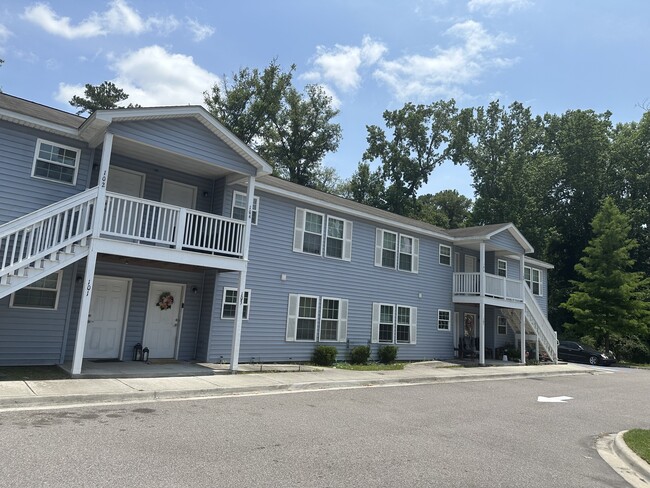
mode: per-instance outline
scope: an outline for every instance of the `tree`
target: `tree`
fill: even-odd
[[[290,86],[286,91],[282,106],[271,122],[270,127],[258,149],[261,155],[274,166],[275,172],[284,179],[309,187],[318,187],[317,177],[322,170],[321,161],[327,153],[337,149],[341,138],[341,126],[330,121],[340,112],[332,107],[332,100],[320,85],[307,85],[303,94]]]
[[[451,122],[457,112],[454,100],[435,102],[429,105],[415,105],[409,102],[403,108],[393,111],[384,111],[383,116],[386,128],[392,131],[392,137],[388,137],[383,129],[375,125],[367,126],[367,137],[368,147],[364,153],[363,160],[367,162],[380,160],[383,178],[385,182],[385,197],[387,210],[401,215],[412,216],[417,213],[417,191],[428,182],[429,176],[435,167],[447,159],[447,145],[449,138]]]
[[[319,85],[307,85],[302,93],[292,85],[292,76],[295,64],[286,73],[274,59],[262,72],[256,69],[243,68],[233,76],[230,82],[225,76],[222,82],[214,85],[210,93],[204,92],[204,99],[212,115],[244,142],[260,153],[274,168],[275,174],[298,184],[331,191],[337,184],[332,182],[336,176],[333,169],[320,167],[326,153],[337,150],[341,136],[340,125],[330,121],[339,113],[332,105],[332,99]],[[324,184],[319,181],[319,177],[328,177]]]
[[[589,335],[609,350],[611,337],[647,333],[650,320],[650,305],[647,300],[650,281],[643,273],[630,271],[634,263],[629,253],[638,245],[629,235],[631,228],[628,218],[618,210],[612,198],[607,198],[591,224],[594,236],[590,241],[575,269],[581,280],[572,280],[574,289],[567,301],[560,305],[573,315],[574,323],[565,324],[565,329],[577,336]]]
[[[361,162],[358,166],[357,170],[342,187],[342,196],[363,204],[382,209],[386,209],[386,203],[384,199],[384,184],[380,167],[373,171],[371,171],[369,163]]]
[[[224,75],[221,81],[213,86],[210,92],[204,92],[204,100],[210,112],[216,118],[246,144],[256,149],[256,145],[264,141],[270,125],[275,121],[280,110],[287,90],[291,85],[295,64],[285,73],[277,62],[273,60],[261,73],[258,69],[242,68],[238,72],[233,74],[231,81]]]
[[[77,116],[87,112],[91,114],[97,110],[104,109],[113,109],[118,107],[118,103],[125,100],[130,96],[111,82],[106,81],[99,85],[85,84],[85,98],[76,95],[68,102],[74,107],[78,107]]]
[[[431,194],[422,195],[418,197],[418,213],[415,218],[448,229],[452,229],[466,226],[470,220],[471,216],[472,200],[463,195],[459,194],[457,190],[444,190],[433,195]]]

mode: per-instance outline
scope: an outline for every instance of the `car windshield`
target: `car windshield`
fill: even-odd
[[[601,353],[592,347],[587,345],[581,344],[581,345],[585,351],[592,353],[596,353],[599,354]]]

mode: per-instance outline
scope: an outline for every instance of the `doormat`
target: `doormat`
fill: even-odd
[[[96,360],[91,360],[91,362],[96,363],[103,363],[116,362],[120,362],[120,360],[118,359],[94,359]]]

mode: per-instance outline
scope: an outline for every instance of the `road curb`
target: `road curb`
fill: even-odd
[[[626,444],[623,437],[627,430],[617,433],[613,443],[613,448],[616,454],[634,469],[639,475],[643,477],[650,487],[650,465],[641,458],[633,451]]]
[[[214,398],[244,394],[258,394],[288,391],[309,391],[350,388],[409,385],[419,384],[452,383],[495,380],[522,379],[538,377],[563,376],[582,374],[594,374],[589,370],[583,371],[567,371],[529,372],[482,374],[468,374],[444,377],[438,376],[412,376],[399,378],[355,379],[303,382],[258,386],[244,386],[203,388],[187,390],[170,390],[134,391],[130,392],[63,395],[50,395],[0,398],[0,410],[23,409],[28,408],[73,406],[112,403],[131,403],[194,398]]]

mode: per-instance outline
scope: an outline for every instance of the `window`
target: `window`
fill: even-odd
[[[336,298],[322,297],[290,294],[287,319],[286,341],[314,341],[333,342],[345,342],[347,338],[347,328],[348,300]]]
[[[332,257],[341,259],[343,258],[344,236],[344,228],[345,222],[343,220],[332,217],[328,217],[327,222],[327,228],[326,249],[325,253],[327,257]]]
[[[497,335],[507,335],[507,324],[506,317],[502,316],[497,316]]]
[[[373,303],[372,328],[371,343],[397,343],[416,344],[416,328],[417,308],[399,305],[387,304]]]
[[[33,163],[32,176],[72,185],[76,183],[77,172],[79,164],[80,150],[70,147],[39,139],[38,139]]]
[[[497,262],[497,275],[499,276],[506,277],[507,275],[507,261],[499,259]]]
[[[15,292],[12,296],[10,306],[18,308],[28,308],[56,310],[58,305],[58,299],[61,282],[62,272],[59,271],[34,282],[30,285]]]
[[[222,312],[221,319],[236,319],[237,307],[238,299],[237,301],[238,289],[236,288],[232,288],[224,287],[222,306]],[[242,317],[244,321],[248,319],[250,299],[250,290],[246,289],[244,293],[243,313]]]
[[[375,259],[375,266],[390,268],[414,273],[418,273],[419,257],[419,239],[389,231],[382,229],[376,229]]]
[[[231,215],[233,219],[244,221],[246,220],[247,204],[247,194],[242,192],[234,191],[233,194],[232,208]],[[253,197],[253,209],[251,219],[251,224],[256,225],[257,223],[259,204],[259,197]]]
[[[439,247],[439,264],[444,265],[451,266],[451,247],[449,246],[444,245],[440,244]]]
[[[450,329],[450,319],[451,315],[450,311],[446,310],[438,310],[438,330],[442,330],[449,331]]]
[[[298,252],[317,255],[349,261],[351,261],[352,222],[342,219],[303,209],[297,207],[295,221],[293,251]],[[325,236],[323,235],[325,226]]]
[[[540,278],[541,274],[539,269],[527,267],[524,267],[524,279],[534,295],[541,296],[541,280]]]

